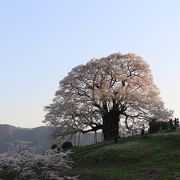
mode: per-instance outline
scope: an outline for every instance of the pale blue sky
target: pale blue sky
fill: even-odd
[[[94,57],[97,58],[116,52],[128,53],[129,52],[135,53],[143,57],[150,65],[154,79],[161,92],[161,96],[168,108],[174,109],[176,118],[180,115],[180,98],[179,94],[180,90],[180,82],[179,84],[180,70],[180,0],[174,0],[91,0],[0,0],[0,102],[0,123],[4,123],[24,127],[35,127],[43,124],[42,121],[44,117],[43,107],[50,103],[58,87],[58,83],[74,66],[85,63]]]

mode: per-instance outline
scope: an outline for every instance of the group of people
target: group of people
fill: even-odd
[[[175,128],[179,127],[179,119],[177,118],[175,118],[174,123]]]

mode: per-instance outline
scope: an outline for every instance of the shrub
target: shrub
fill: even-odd
[[[73,147],[73,146],[71,142],[64,142],[61,147],[63,149],[68,149],[72,147]]]
[[[174,130],[175,128],[173,124],[172,120],[167,121],[169,122],[163,121],[158,121],[155,119],[153,119],[149,124],[149,131],[148,129],[149,133],[155,133],[161,130]]]

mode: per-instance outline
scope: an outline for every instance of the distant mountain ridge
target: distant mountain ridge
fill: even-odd
[[[42,126],[34,128],[21,128],[13,126],[6,124],[1,124],[0,127],[0,153],[2,153],[8,151],[9,145],[7,144],[12,143],[16,143],[18,140],[27,141],[31,142],[33,147],[35,147],[35,150],[40,153],[44,153],[46,151],[51,148],[52,144],[56,144],[60,145],[61,144],[65,141],[71,141],[73,145],[78,146],[84,146],[88,145],[93,144],[96,142],[94,141],[101,142],[102,140],[102,134],[97,132],[95,141],[95,134],[91,132],[86,134],[78,133],[77,133],[71,137],[71,136],[68,137],[63,139],[59,138],[55,139],[54,136],[55,128],[47,126]]]
[[[42,153],[49,149],[51,146],[53,142],[53,138],[52,137],[54,129],[54,128],[46,126],[42,126],[35,128],[21,128],[13,126],[6,124],[1,124],[0,127],[0,153],[6,152],[8,149],[8,143],[17,143],[15,142],[19,140],[26,141],[30,141],[35,148],[37,152],[41,152]]]

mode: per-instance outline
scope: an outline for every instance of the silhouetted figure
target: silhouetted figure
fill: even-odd
[[[143,136],[145,131],[145,127],[143,123],[141,130],[141,136]]]
[[[177,118],[177,127],[179,127],[179,118]]]
[[[169,122],[168,126],[170,130],[174,130],[176,126],[174,126],[173,121],[172,119],[169,119],[168,124]]]
[[[175,127],[179,127],[179,119],[177,118],[175,118],[174,123]]]

